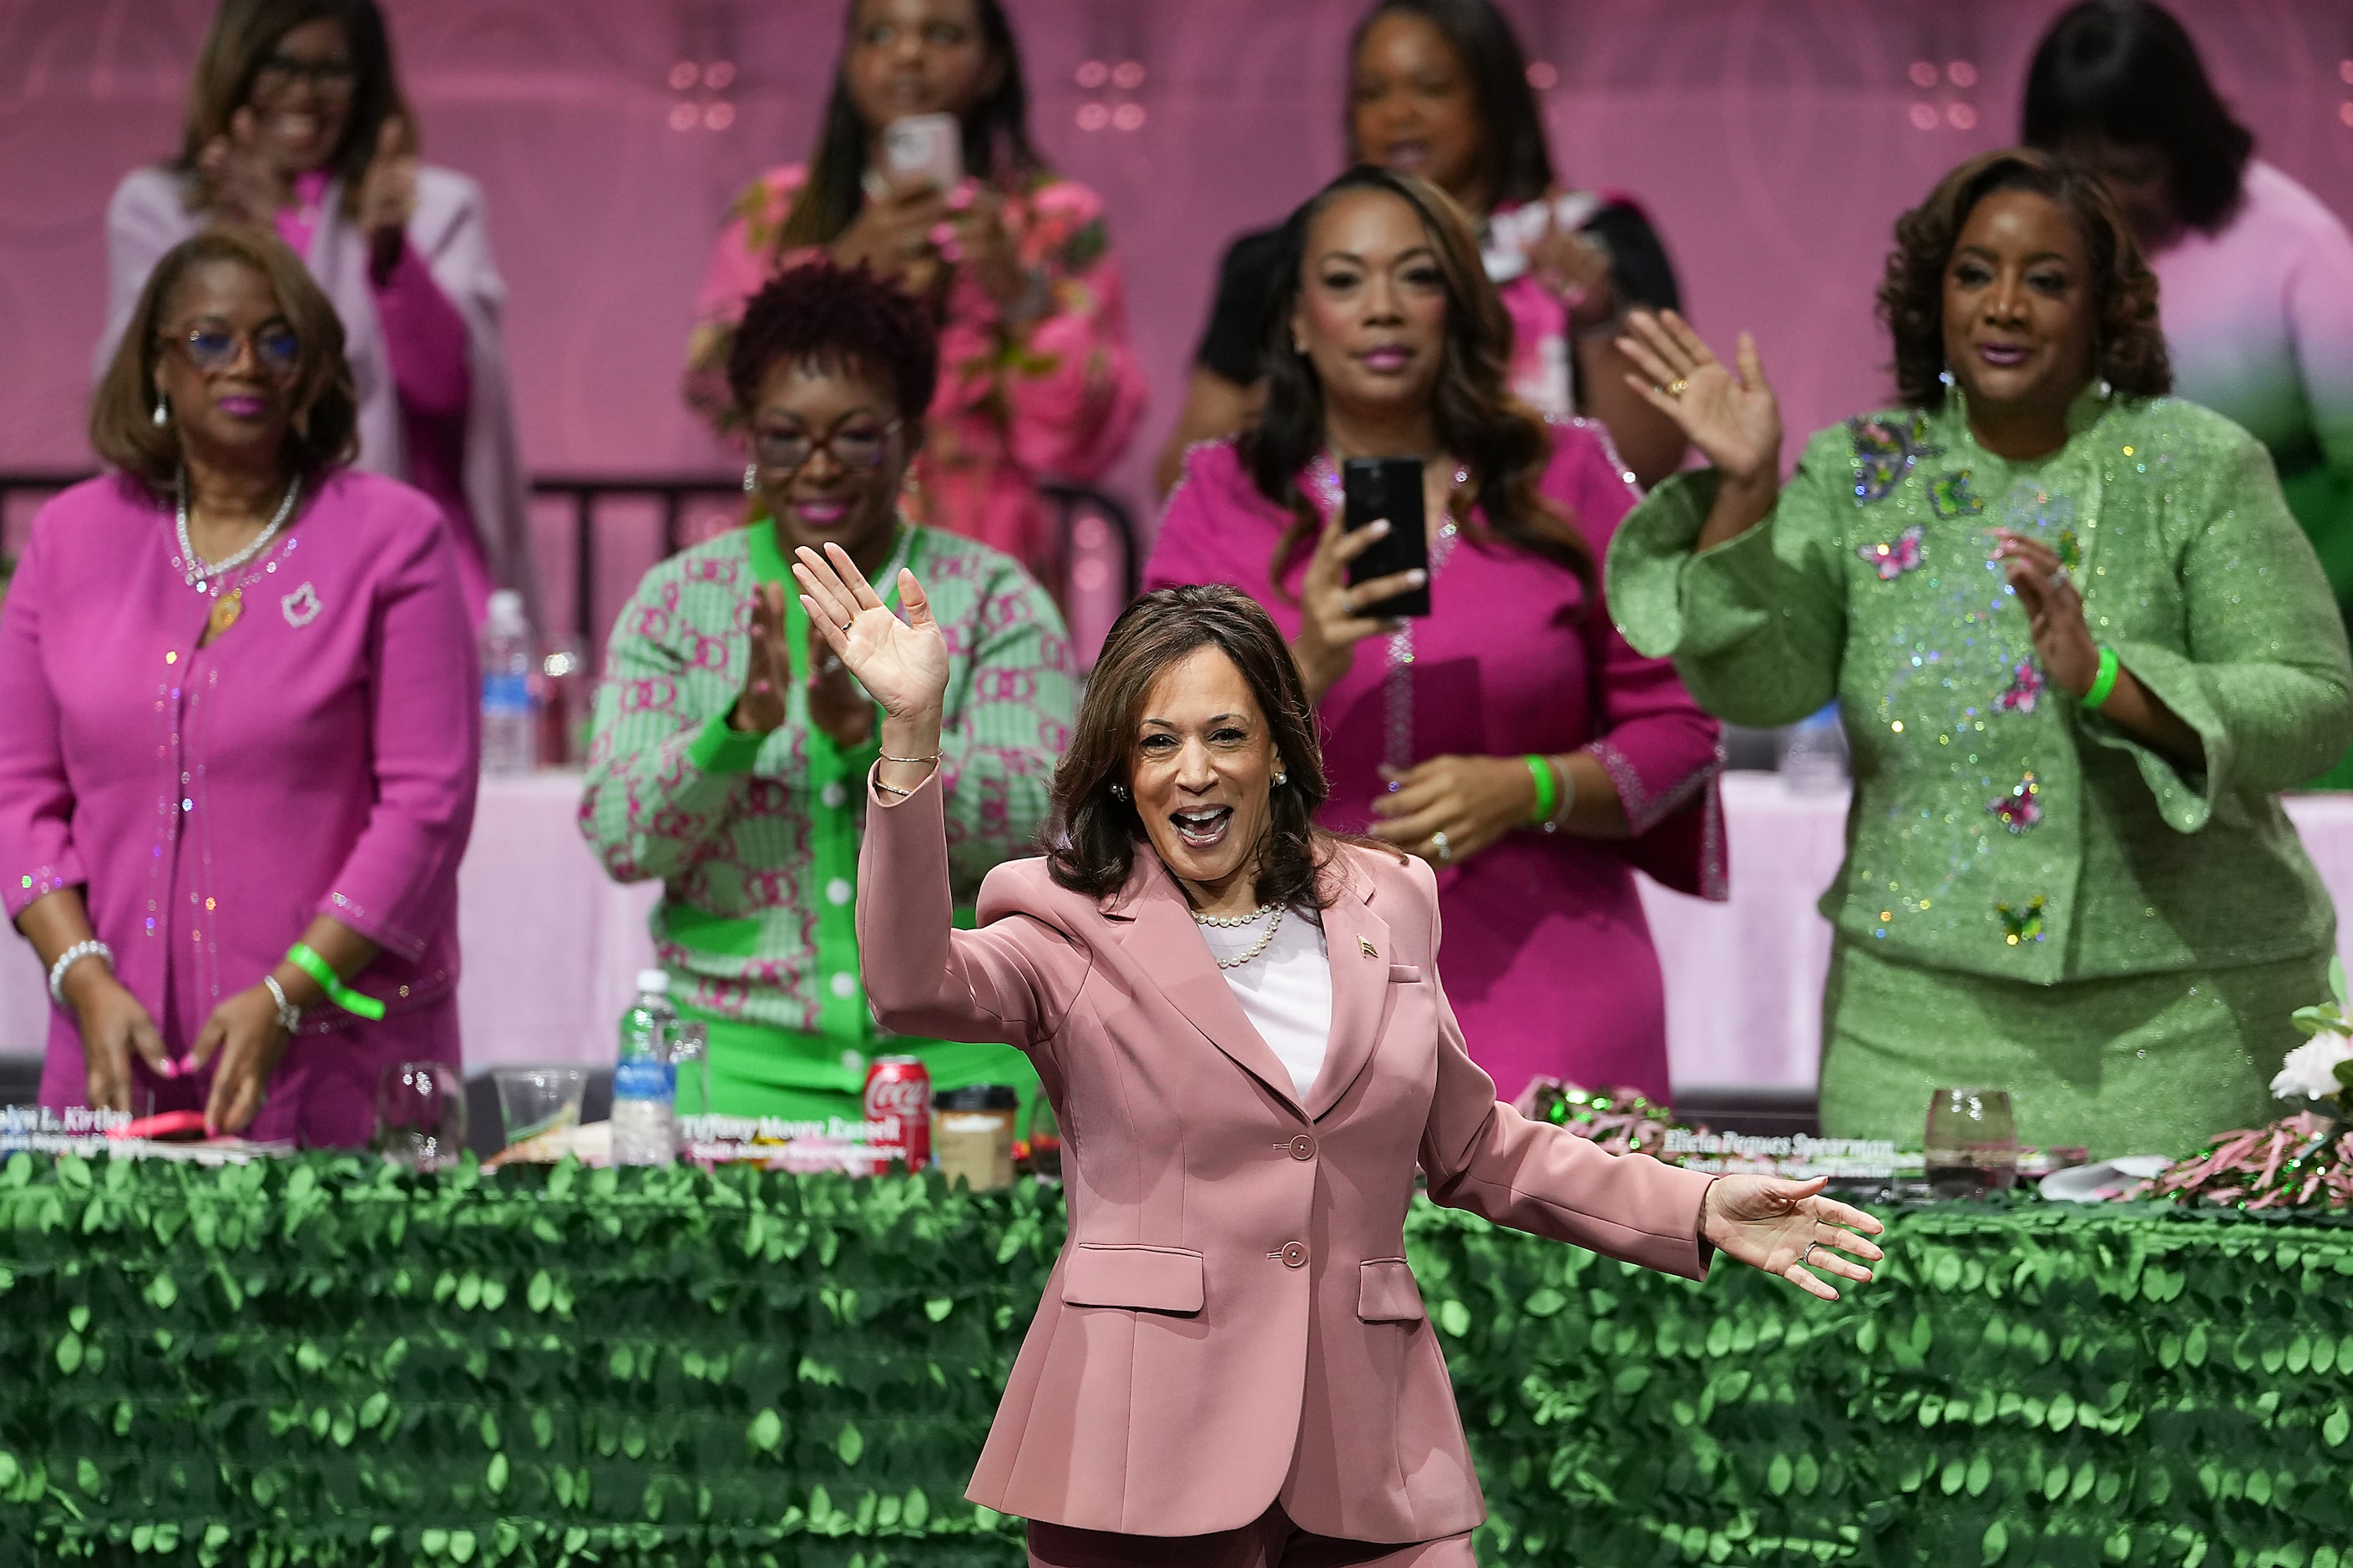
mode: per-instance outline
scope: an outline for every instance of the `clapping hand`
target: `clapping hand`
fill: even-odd
[[[2089,628],[2080,591],[2055,551],[2045,542],[2006,528],[1988,531],[1995,542],[1991,558],[2007,562],[2007,576],[2029,618],[2036,654],[2052,680],[2073,697],[2083,698],[2096,679],[2100,660],[2098,648]]]
[[[1866,1237],[1884,1231],[1882,1223],[1863,1211],[1820,1195],[1826,1184],[1824,1177],[1800,1182],[1757,1176],[1726,1175],[1714,1180],[1702,1205],[1701,1234],[1728,1257],[1788,1280],[1822,1300],[1838,1300],[1839,1291],[1820,1277],[1822,1272],[1860,1284],[1874,1277],[1867,1264],[1882,1260],[1884,1252]]]
[[[356,224],[370,242],[372,272],[379,284],[387,279],[400,257],[407,225],[417,207],[417,163],[404,119],[396,115],[387,117],[380,126],[375,149],[355,188]]]
[[[206,204],[215,215],[228,222],[269,227],[289,193],[289,181],[264,151],[258,117],[250,107],[240,107],[232,113],[228,135],[214,137],[196,155],[196,174],[205,189]]]

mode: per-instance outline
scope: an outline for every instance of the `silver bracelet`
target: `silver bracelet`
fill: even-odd
[[[105,943],[93,939],[74,943],[66,950],[50,967],[48,977],[48,989],[55,1004],[62,1009],[69,1005],[62,993],[62,983],[69,971],[81,960],[94,956],[103,958],[111,971],[114,962],[113,951]]]
[[[301,1009],[291,1003],[282,985],[275,977],[274,973],[265,973],[262,983],[271,994],[277,1010],[277,1021],[281,1029],[290,1036],[299,1033],[301,1017]]]

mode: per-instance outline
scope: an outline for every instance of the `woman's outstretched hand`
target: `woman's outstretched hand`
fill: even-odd
[[[1840,1293],[1815,1270],[1855,1282],[1868,1282],[1873,1276],[1869,1265],[1885,1256],[1867,1237],[1883,1232],[1882,1223],[1858,1208],[1819,1195],[1826,1184],[1823,1177],[1803,1182],[1757,1176],[1718,1176],[1707,1191],[1701,1214],[1701,1234],[1729,1257],[1787,1279],[1822,1300],[1836,1300]]]
[[[822,555],[807,545],[797,549],[793,570],[804,605],[828,646],[891,719],[905,720],[939,715],[946,689],[950,663],[944,640],[932,616],[927,597],[911,571],[902,568],[897,584],[908,617],[902,622],[886,605],[840,546],[828,543]]]

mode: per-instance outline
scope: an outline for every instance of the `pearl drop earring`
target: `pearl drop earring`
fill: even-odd
[[[1116,799],[1125,803],[1129,798],[1129,792],[1124,784],[1114,782],[1109,785],[1109,793]]]
[[[1285,785],[1288,780],[1288,775],[1286,772],[1278,772],[1274,776],[1272,782],[1277,788]]]
[[[747,464],[744,471],[743,484],[744,489],[746,494],[757,493],[757,464]]]
[[[169,421],[168,401],[159,395],[152,414],[152,424],[158,428],[167,425]]]

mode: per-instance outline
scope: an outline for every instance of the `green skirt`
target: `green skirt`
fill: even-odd
[[[1915,966],[1882,957],[1866,943],[1841,936],[1835,942],[1824,1004],[1820,1113],[1826,1137],[1894,1139],[1900,1149],[1921,1148],[1930,1093],[1941,1086],[2009,1090],[2021,1142],[2039,1147],[2086,1146],[2094,1159],[2131,1153],[2187,1154],[2221,1131],[2259,1125],[2288,1110],[2267,1089],[2284,1054],[2300,1042],[2291,1013],[2328,996],[2327,952],[2248,967],[2121,976],[2041,985]]]
[[[871,1041],[865,1049],[849,1048],[822,1036],[746,1022],[683,1007],[681,1017],[705,1025],[709,1038],[710,1110],[720,1115],[806,1121],[860,1119],[866,1068],[873,1056],[913,1055],[923,1059],[935,1091],[979,1083],[1010,1085],[1021,1097],[1020,1126],[1025,1127],[1039,1084],[1034,1068],[1024,1054],[1003,1045],[893,1037]],[[680,1073],[677,1104],[681,1115],[702,1110],[701,1083],[691,1068]]]

